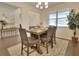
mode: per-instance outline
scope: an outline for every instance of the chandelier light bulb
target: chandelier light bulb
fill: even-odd
[[[46,5],[45,8],[48,8],[48,5]]]
[[[45,9],[43,8],[48,8],[48,2],[38,2],[38,4],[36,4],[36,8]]]
[[[45,2],[45,5],[48,5],[48,2]]]
[[[39,5],[37,3],[36,8],[39,8]]]
[[[43,9],[43,6],[40,6],[40,9]]]

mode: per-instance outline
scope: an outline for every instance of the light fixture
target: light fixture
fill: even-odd
[[[39,2],[36,4],[36,8],[38,8],[43,9],[48,8],[48,2]]]
[[[48,2],[45,2],[45,5],[48,5]]]
[[[48,8],[48,5],[46,5],[45,8]]]
[[[37,3],[36,8],[39,8],[39,5]]]
[[[43,6],[40,6],[40,9],[43,9]]]

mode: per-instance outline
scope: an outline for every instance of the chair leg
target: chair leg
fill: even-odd
[[[21,55],[23,55],[23,45],[22,43],[21,50]]]
[[[53,48],[53,38],[51,38],[51,48]]]
[[[27,47],[27,56],[29,56],[29,47]]]
[[[48,54],[48,43],[46,41],[46,50]]]
[[[54,33],[54,42],[56,45],[56,37]]]

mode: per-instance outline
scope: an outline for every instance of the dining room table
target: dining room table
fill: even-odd
[[[47,32],[48,28],[32,28],[34,29],[29,29],[29,31],[31,34],[32,35],[36,35],[37,39],[41,41],[41,35]],[[43,53],[40,47],[41,46],[37,47],[36,48],[38,52],[38,53],[42,54]]]

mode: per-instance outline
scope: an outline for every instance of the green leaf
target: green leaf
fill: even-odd
[[[6,21],[0,20],[0,23],[5,26],[7,23]]]
[[[75,29],[76,27],[79,28],[79,13],[76,14],[74,9],[72,9],[67,17],[68,19],[68,24],[70,29]]]
[[[70,22],[68,24],[70,29],[74,30],[76,27],[76,25],[74,23]]]

